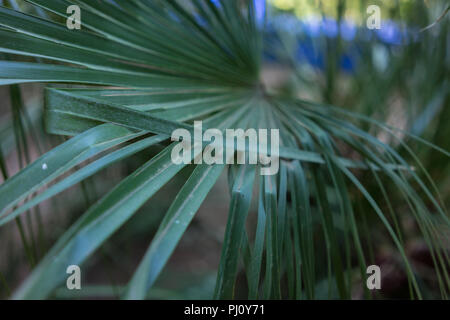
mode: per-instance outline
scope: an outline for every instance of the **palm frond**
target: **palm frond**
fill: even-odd
[[[442,296],[447,297],[450,288],[448,254],[439,236],[439,224],[449,225],[448,213],[437,198],[436,189],[431,180],[423,181],[419,175],[426,171],[420,163],[410,164],[397,150],[357,126],[367,121],[395,137],[395,129],[367,117],[340,108],[301,100],[269,91],[260,84],[264,28],[257,18],[254,1],[223,0],[217,5],[208,0],[174,1],[139,1],[29,0],[31,4],[46,11],[53,19],[39,17],[0,6],[0,50],[7,58],[0,62],[0,85],[36,82],[67,84],[46,89],[45,120],[48,133],[70,136],[69,140],[43,155],[0,186],[0,225],[4,225],[45,200],[84,180],[107,167],[153,145],[168,141],[172,132],[181,127],[193,133],[192,121],[200,119],[210,128],[275,128],[280,130],[280,172],[274,176],[261,176],[254,165],[228,166],[231,201],[214,297],[220,299],[235,298],[235,285],[242,257],[248,283],[249,298],[315,298],[317,281],[326,279],[330,297],[335,287],[339,298],[351,298],[353,256],[357,261],[357,272],[364,281],[366,266],[371,263],[361,233],[362,215],[350,190],[356,190],[360,201],[367,202],[387,231],[399,253],[412,288],[411,298],[422,298],[420,282],[409,258],[391,204],[391,190],[396,189],[418,225],[431,252]],[[122,181],[83,214],[59,239],[12,297],[18,299],[48,298],[65,280],[67,265],[82,264],[142,206],[184,167],[171,162],[172,143]],[[125,298],[144,299],[154,284],[197,211],[227,165],[200,165],[196,166],[172,203],[124,293]],[[82,8],[82,30],[70,31],[61,23],[66,17],[66,8],[73,3]],[[360,179],[361,175],[370,175],[383,193],[383,204],[372,196]],[[253,189],[257,190],[257,224],[251,228],[246,227],[252,201]],[[325,254],[326,268],[318,267],[321,254]],[[343,146],[352,152],[342,152]],[[448,152],[433,146],[449,156]]]

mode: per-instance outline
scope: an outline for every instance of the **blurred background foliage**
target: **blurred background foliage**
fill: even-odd
[[[269,90],[348,109],[398,128],[397,139],[382,133],[378,134],[379,139],[394,146],[407,142],[415,152],[411,154],[403,150],[402,155],[407,160],[417,156],[429,172],[447,208],[450,201],[450,164],[446,155],[417,143],[407,137],[402,131],[413,133],[445,150],[450,150],[450,102],[449,97],[450,51],[449,16],[442,16],[448,7],[448,0],[269,0],[263,80]],[[19,284],[55,240],[101,195],[159,151],[161,147],[155,146],[105,170],[27,213],[16,228],[0,228],[0,270],[2,275],[0,296],[4,298]],[[229,197],[224,175],[210,193],[155,286],[149,293],[149,298],[170,299],[187,299],[208,298],[212,295],[228,209]],[[146,208],[159,209],[152,212],[165,212],[192,169],[188,167],[160,191],[118,232],[101,248],[100,253],[89,259],[83,277],[84,290],[67,295],[67,291],[55,292],[55,298],[117,298],[123,291],[123,286],[131,276],[148,243],[161,220],[163,215],[146,215]],[[0,87],[0,142],[2,179],[12,175],[42,154],[62,142],[64,138],[45,134],[42,121],[42,85],[24,84]],[[400,265],[400,259],[379,222],[367,214],[363,234],[369,244],[365,249],[383,271],[382,290],[375,295],[379,298],[408,298],[408,281]],[[391,189],[389,193],[393,201],[384,204],[397,216],[398,226],[405,235],[407,252],[421,276],[426,297],[431,298],[439,296],[431,258],[416,225],[409,217],[404,202],[394,200],[402,196]],[[367,30],[367,5],[376,4],[381,8],[382,28],[378,30]],[[375,199],[383,199],[383,192],[371,174],[362,172],[359,177]],[[0,1],[8,7],[18,6],[34,15],[44,15],[22,1]],[[362,212],[370,212],[368,205],[354,188],[352,198]],[[319,298],[336,297],[326,290],[326,284],[317,282],[316,293]],[[356,278],[352,297],[362,299],[362,289]],[[364,129],[374,134],[379,131],[367,122]],[[237,283],[245,289],[245,281]],[[433,27],[422,30],[439,20]],[[445,241],[449,249],[449,237]]]
[[[359,1],[271,0],[276,13],[272,21],[272,31],[266,55],[268,61],[275,61],[274,57],[282,57],[282,64],[293,70],[295,76],[285,80],[282,90],[313,100],[351,109],[423,138],[448,151],[450,142],[448,138],[449,104],[449,72],[450,62],[449,47],[450,43],[448,11],[448,1],[422,1],[412,0],[390,1]],[[427,148],[420,148],[416,151],[438,185],[444,197],[448,202],[449,182],[448,160],[446,156]],[[365,24],[368,16],[366,9],[369,4],[380,5],[382,21],[380,30],[368,30]],[[381,136],[381,140],[389,138]]]
[[[269,61],[281,60],[286,68],[293,71],[294,76],[284,77],[285,82],[279,89],[301,97],[350,109],[410,133],[417,135],[446,150],[450,148],[449,129],[450,111],[449,103],[450,47],[448,1],[421,1],[417,0],[391,1],[327,1],[273,0],[275,14],[272,23],[273,28],[266,54]],[[397,139],[392,139],[381,133],[378,138],[395,146],[405,142],[413,146],[414,153],[429,171],[439,190],[446,207],[449,203],[450,179],[448,157],[437,151],[419,146],[399,131]],[[397,257],[385,243],[375,221],[369,221],[366,235],[377,239],[375,250],[376,260],[391,271],[383,291],[385,296],[398,297],[405,293],[405,277],[395,268]],[[410,255],[414,257],[425,277],[430,277],[430,257],[417,233],[417,226],[411,223],[405,213],[405,207],[394,207],[393,211],[400,216],[400,225],[411,240],[409,244]],[[370,30],[366,29],[367,5],[376,4],[381,8],[381,30]],[[374,181],[371,190],[379,199],[383,197]],[[411,160],[411,155],[404,152],[402,156]],[[370,184],[370,175],[363,181]],[[366,130],[375,130],[368,124]],[[449,245],[448,236],[445,241]]]

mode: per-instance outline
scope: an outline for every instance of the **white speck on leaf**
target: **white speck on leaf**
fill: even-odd
[[[42,170],[47,170],[48,167],[46,163],[42,164]]]

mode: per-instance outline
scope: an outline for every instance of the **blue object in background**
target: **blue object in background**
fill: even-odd
[[[255,9],[255,13],[257,24],[261,27],[264,23],[266,12],[266,0],[253,0],[253,2]]]
[[[379,39],[383,42],[390,45],[401,45],[406,38],[406,34],[403,33],[399,25],[394,22],[389,20],[382,21],[381,28],[382,29],[376,29],[376,33]]]
[[[355,65],[356,57],[352,55],[354,54],[352,53],[345,53],[341,56],[340,61],[340,66],[343,71],[347,73],[353,73],[355,69]]]
[[[220,7],[220,0],[209,0],[218,7]]]
[[[296,58],[301,62],[305,62],[311,65],[316,68],[323,69],[325,68],[324,54],[317,49],[310,40],[306,40],[298,43],[298,48],[296,54]]]
[[[339,23],[332,17],[314,18],[302,21],[292,14],[279,14],[271,19],[268,23],[265,34],[266,40],[277,46],[282,45],[276,40],[276,34],[275,29],[283,30],[285,32],[289,32],[298,37],[298,45],[295,54],[296,59],[300,62],[309,64],[318,69],[323,70],[326,64],[325,53],[326,48],[320,42],[316,44],[313,40],[314,38],[325,37],[331,39],[335,39],[339,35],[345,42],[378,41],[387,46],[399,46],[407,44],[410,40],[415,41],[419,41],[419,34],[411,29],[404,28],[392,20],[383,20],[381,29],[370,30],[365,27],[357,27],[355,23],[349,20],[343,20]],[[339,62],[341,70],[348,73],[354,72],[357,67],[357,62],[361,54],[357,49],[357,44],[345,46],[345,50],[339,59]],[[257,23],[259,27],[263,26],[265,20],[267,8],[266,0],[252,0],[254,6]],[[264,56],[265,61],[275,62],[277,58],[275,54],[265,51]],[[219,8],[221,5],[221,0],[209,0]],[[200,25],[205,26],[205,22],[198,17],[197,20]]]
[[[266,0],[253,0],[253,4],[255,9],[255,12],[256,20],[259,26],[263,26],[262,25],[264,22],[266,11]],[[218,7],[220,7],[221,4],[220,0],[210,0],[212,3]]]
[[[303,32],[304,32],[310,37],[317,37],[321,35],[321,21],[317,19],[316,19],[305,22],[302,22],[300,26]]]
[[[321,27],[322,33],[326,36],[330,38],[336,38],[339,32],[338,27],[337,21],[333,19],[329,18],[323,18],[321,22]]]
[[[399,24],[391,20],[383,20],[381,29],[370,30],[363,26],[358,27],[355,23],[349,20],[343,20],[339,23],[334,19],[330,17],[320,18],[313,18],[306,20],[300,20],[295,15],[289,14],[280,14],[275,16],[268,22],[268,26],[266,34],[266,39],[275,43],[277,42],[272,40],[277,37],[276,29],[284,32],[288,32],[298,39],[298,43],[295,54],[296,59],[302,63],[307,63],[316,68],[323,70],[326,64],[325,58],[326,50],[332,50],[323,45],[323,41],[317,41],[321,38],[335,39],[339,34],[344,43],[344,51],[339,59],[340,67],[343,72],[351,73],[355,71],[361,56],[361,51],[357,49],[363,42],[376,41],[387,48],[394,47],[401,47],[413,41],[420,41],[420,35],[418,28],[406,27]],[[265,54],[269,61],[274,61],[275,57],[269,54]]]
[[[352,41],[356,37],[357,29],[356,25],[351,21],[347,20],[345,20],[340,23],[340,33],[342,38],[347,41]]]

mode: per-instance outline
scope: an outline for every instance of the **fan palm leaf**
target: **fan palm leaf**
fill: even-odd
[[[356,189],[385,227],[401,257],[411,286],[411,298],[422,298],[422,293],[416,273],[408,258],[400,231],[396,227],[395,213],[388,210],[371,195],[360,179],[361,172],[371,175],[384,193],[386,203],[390,202],[390,187],[399,190],[431,251],[442,296],[447,297],[450,287],[448,272],[448,256],[439,237],[439,223],[449,224],[448,215],[441,204],[431,181],[423,181],[417,172],[425,169],[418,163],[408,163],[397,150],[357,127],[359,122],[369,122],[395,137],[393,129],[347,110],[281,95],[264,88],[260,83],[263,25],[254,1],[223,0],[219,5],[207,0],[168,1],[131,0],[127,1],[29,0],[35,7],[47,11],[52,20],[0,6],[0,50],[6,57],[0,64],[0,85],[11,85],[33,82],[74,84],[83,86],[51,88],[46,89],[45,120],[48,133],[70,136],[68,140],[39,158],[0,186],[0,226],[5,224],[28,210],[109,166],[153,145],[168,141],[174,129],[183,128],[193,133],[193,120],[204,120],[205,127],[225,129],[238,127],[280,129],[280,172],[274,176],[261,176],[254,165],[197,165],[174,200],[127,287],[124,298],[144,299],[210,190],[227,166],[231,200],[214,298],[235,297],[235,284],[242,256],[251,298],[314,298],[318,275],[316,271],[318,240],[324,246],[327,266],[326,276],[330,289],[336,286],[339,298],[351,298],[351,258],[356,255],[361,279],[365,279],[368,257],[361,235],[361,214],[355,206],[349,189]],[[118,184],[86,211],[59,239],[12,297],[19,299],[47,298],[65,281],[67,265],[81,265],[146,202],[184,167],[170,161],[173,143]],[[82,30],[68,30],[64,24],[69,5],[79,5],[82,13]],[[253,189],[257,189],[257,224],[252,233],[245,227],[252,201]],[[344,145],[353,152],[342,152]],[[315,236],[317,228],[323,234]]]

